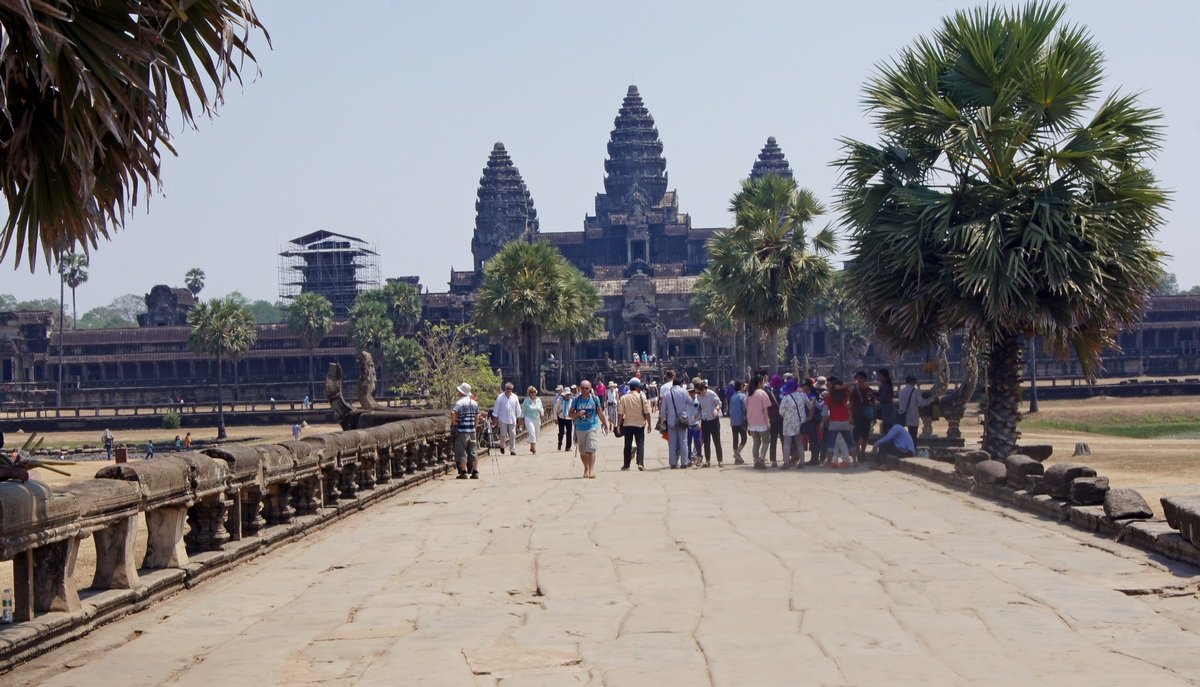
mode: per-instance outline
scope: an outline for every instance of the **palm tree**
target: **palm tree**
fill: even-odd
[[[830,284],[832,272],[828,256],[834,252],[836,244],[832,229],[827,227],[807,238],[806,225],[825,210],[810,191],[799,188],[793,179],[774,175],[745,180],[730,204],[736,221],[734,228],[717,233],[709,242],[710,263],[706,270],[710,282],[731,308],[730,315],[767,333],[770,343],[770,368],[778,369],[778,332],[804,318]]]
[[[290,330],[298,336],[309,352],[309,374],[310,398],[315,399],[314,350],[333,327],[333,310],[330,301],[323,295],[313,292],[307,292],[296,297],[287,308],[287,323]]]
[[[561,318],[547,323],[546,332],[560,339],[560,376],[566,372],[568,381],[576,378],[574,367],[576,343],[597,330],[597,319],[595,314],[601,306],[602,302],[593,285],[582,272],[572,267],[567,272],[565,285],[560,287],[564,296],[568,301],[560,313]]]
[[[189,348],[196,353],[213,355],[216,359],[218,392],[218,440],[227,438],[223,410],[223,358],[240,356],[250,349],[256,341],[257,333],[253,316],[246,306],[230,298],[214,298],[196,305],[189,314],[188,319],[191,329],[188,341]]]
[[[818,310],[823,314],[827,330],[838,336],[839,364],[839,375],[846,379],[846,354],[848,345],[865,353],[869,345],[870,328],[857,301],[847,284],[847,273],[843,271],[835,274],[830,288],[819,301]]]
[[[204,288],[206,275],[202,269],[198,268],[190,268],[185,275],[185,287],[192,293],[193,297],[198,297],[199,292]]]
[[[881,133],[877,145],[846,139],[839,193],[845,220],[851,229],[853,261],[848,278],[878,336],[900,350],[920,350],[933,346],[941,333],[958,328],[978,337],[987,354],[987,411],[983,448],[998,458],[1012,454],[1016,439],[1021,338],[1038,334],[1060,356],[1074,350],[1089,376],[1098,370],[1102,350],[1114,346],[1113,333],[1135,324],[1161,276],[1161,253],[1152,242],[1168,198],[1146,165],[1161,146],[1160,112],[1140,106],[1135,97],[1116,93],[1096,102],[1104,75],[1101,50],[1083,27],[1063,23],[1064,5],[1033,2],[1016,9],[989,6],[948,16],[934,33],[882,65],[864,90],[864,101]]]
[[[699,323],[701,330],[713,336],[718,346],[718,361],[720,361],[720,342],[733,342],[732,366],[735,370],[740,369],[737,346],[737,335],[742,325],[732,316],[733,306],[718,291],[711,281],[711,274],[703,273],[697,280],[689,306],[690,317]]]
[[[58,264],[58,271],[62,280],[71,291],[72,295],[73,329],[77,328],[78,318],[76,300],[76,289],[88,280],[88,273],[89,261],[86,254],[78,253],[67,253]]]
[[[392,281],[384,285],[377,293],[387,309],[389,317],[397,334],[420,321],[421,313],[419,294],[416,288],[406,282]]]
[[[383,350],[395,337],[393,324],[388,315],[387,308],[381,300],[370,294],[378,292],[365,292],[357,297],[349,312],[351,338],[357,347],[372,352],[374,365],[381,374],[383,368]],[[378,388],[382,388],[382,375],[377,373]]]
[[[94,247],[124,222],[126,209],[158,185],[162,151],[172,151],[170,123],[176,113],[184,126],[194,126],[196,115],[211,115],[228,83],[241,80],[240,70],[246,59],[255,60],[248,43],[250,32],[263,29],[249,0],[212,0],[188,3],[117,0],[106,2],[3,2],[0,16],[6,39],[1,57],[0,96],[5,104],[0,121],[0,190],[8,201],[7,218],[0,232],[0,261],[12,250],[18,266],[24,254],[33,270],[40,246],[47,264],[72,246]]]
[[[551,245],[543,241],[532,243],[514,240],[484,264],[484,279],[479,291],[476,317],[479,328],[492,334],[515,333],[517,338],[518,378],[521,386],[538,386],[540,381],[541,341],[543,333],[569,331],[586,321],[590,324],[595,322],[595,312],[599,299],[589,281]]]

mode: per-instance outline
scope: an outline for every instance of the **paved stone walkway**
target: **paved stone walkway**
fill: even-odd
[[[1016,685],[1169,687],[1200,684],[1200,573],[1155,561],[1146,554],[897,473],[854,470],[754,471],[747,467],[667,471],[664,441],[653,438],[647,472],[621,472],[618,444],[610,437],[602,446],[598,480],[582,480],[577,460],[555,451],[502,458],[499,478],[485,457],[480,481],[443,480],[418,488],[25,665],[1,679],[4,685],[86,686],[197,685],[583,685]]]

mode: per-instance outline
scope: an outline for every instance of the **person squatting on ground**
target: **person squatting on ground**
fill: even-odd
[[[667,370],[664,375],[664,384],[660,394],[660,417],[664,419],[663,428],[668,444],[669,469],[686,468],[688,452],[687,438],[691,405],[691,400],[685,388],[674,382],[675,374],[673,370]]]
[[[854,373],[854,384],[850,389],[850,402],[852,418],[852,432],[854,443],[854,457],[860,464],[866,460],[866,450],[876,415],[876,399],[874,390],[868,385],[866,372],[860,370]]]
[[[766,391],[761,388],[762,377],[754,377],[750,384],[750,392],[747,399],[747,429],[752,439],[753,468],[758,469],[765,469],[765,455],[768,448],[763,445],[770,442],[770,422],[769,409],[771,405],[771,400]]]
[[[558,428],[558,440],[557,447],[559,451],[563,450],[564,434],[566,439],[566,450],[570,451],[572,446],[573,424],[570,408],[572,399],[572,389],[559,386],[556,390],[558,394],[555,399],[553,409]]]
[[[607,432],[609,426],[605,415],[602,411],[602,402],[593,394],[591,384],[588,380],[582,380],[579,385],[580,394],[572,401],[571,408],[574,419],[575,436],[584,470],[583,478],[595,478],[594,469],[595,455],[598,445],[600,428]]]
[[[628,380],[629,391],[621,397],[618,407],[618,420],[624,441],[623,462],[622,470],[629,470],[634,456],[633,443],[636,442],[636,464],[639,471],[644,470],[645,445],[645,432],[650,423],[650,404],[641,391],[641,381],[635,377]]]
[[[530,453],[536,453],[538,435],[541,427],[541,418],[545,411],[544,405],[535,387],[531,386],[527,388],[527,397],[521,402],[521,419],[524,425],[530,447]]]
[[[478,479],[476,439],[476,421],[479,411],[479,406],[471,397],[471,386],[464,381],[456,388],[459,396],[451,411],[451,423],[454,433],[453,447],[458,473],[457,479]]]
[[[734,389],[734,393],[729,398],[729,414],[732,437],[732,449],[735,465],[745,464],[741,452],[748,440],[746,422],[746,383],[735,380],[731,385]],[[720,453],[717,458],[720,462]]]
[[[500,430],[501,448],[503,452],[506,442],[511,455],[516,455],[515,447],[516,443],[516,429],[517,421],[520,415],[520,399],[513,391],[513,385],[510,381],[504,384],[504,390],[496,399],[493,410],[493,416]]]
[[[784,470],[791,467],[804,468],[804,450],[803,429],[809,413],[809,401],[801,390],[795,379],[788,379],[782,388],[781,410],[782,420],[782,453]]]
[[[914,456],[916,452],[915,445],[910,434],[904,425],[897,423],[882,437],[874,443],[876,454],[876,467],[885,467],[880,458],[887,457],[905,458]]]
[[[714,444],[718,467],[723,466],[723,449],[720,442],[720,423],[722,403],[716,391],[710,388],[705,380],[701,380],[700,386],[697,392],[697,399],[699,403],[699,414],[701,421],[701,430],[703,443],[704,463],[705,467],[710,466]]]

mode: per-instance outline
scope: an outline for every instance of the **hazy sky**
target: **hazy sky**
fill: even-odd
[[[187,269],[200,266],[209,276],[203,297],[239,290],[251,298],[277,299],[277,254],[287,240],[324,227],[375,243],[384,277],[417,274],[431,291],[445,290],[450,268],[469,268],[476,188],[493,143],[502,140],[530,188],[544,231],[578,231],[602,187],[607,138],[628,84],[636,84],[660,130],[670,181],[695,227],[719,227],[728,223],[727,203],[769,135],[776,136],[801,183],[827,202],[832,199],[839,137],[875,138],[859,104],[860,89],[872,70],[956,8],[977,4],[931,0],[837,2],[617,1],[600,2],[405,2],[378,0],[255,0],[255,6],[271,34],[273,49],[254,37],[262,75],[229,92],[218,117],[176,137],[179,156],[164,161],[162,191],[136,209],[126,228],[92,254],[91,279],[78,292],[80,313],[125,293],[145,293],[157,282],[180,286]],[[1199,242],[1190,233],[1200,218],[1199,182],[1200,116],[1193,73],[1200,62],[1200,4],[1185,1],[1121,2],[1075,1],[1067,17],[1090,28],[1107,56],[1108,86],[1143,92],[1143,102],[1164,110],[1166,147],[1154,167],[1164,186],[1176,192],[1160,245],[1175,256],[1168,264],[1185,288],[1200,282]],[[55,276],[10,267],[0,266],[0,291],[21,298],[58,297]]]

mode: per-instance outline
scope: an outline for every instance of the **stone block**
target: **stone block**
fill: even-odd
[[[987,452],[981,451],[965,451],[956,455],[954,460],[956,472],[965,476],[974,476],[974,466],[979,463],[985,461],[990,460],[990,456]]]
[[[20,552],[46,541],[54,529],[73,524],[79,516],[79,510],[74,496],[66,493],[56,493],[46,484],[32,479],[24,483],[12,482],[0,482],[0,560],[7,560],[15,557]]]
[[[288,482],[292,479],[296,462],[294,455],[288,448],[277,444],[255,445],[255,448],[261,456],[262,484],[266,485],[284,482]]]
[[[1007,470],[1004,462],[994,460],[985,460],[974,465],[974,477],[977,483],[996,486],[1004,484],[1007,478]]]
[[[1179,531],[1181,536],[1193,545],[1200,547],[1200,496],[1184,496],[1180,497],[1163,497],[1161,501],[1168,524],[1173,528]]]
[[[1043,475],[1045,471],[1044,465],[1030,457],[1023,454],[1012,454],[1005,461],[1008,485],[1016,489],[1028,489],[1028,476],[1033,475]]]
[[[232,481],[239,486],[254,482],[261,484],[262,457],[258,450],[253,446],[237,444],[228,444],[205,449],[202,453],[212,458],[223,460],[229,467]]]
[[[1104,509],[1106,517],[1114,520],[1125,519],[1141,519],[1150,518],[1154,515],[1151,507],[1138,491],[1130,488],[1112,488],[1105,494]]]
[[[138,586],[139,578],[134,560],[134,549],[137,535],[136,514],[131,514],[116,519],[109,527],[94,532],[96,563],[91,587],[95,589],[132,589]],[[112,482],[116,484],[128,484],[123,482]]]
[[[1048,493],[1056,498],[1068,500],[1071,483],[1076,479],[1084,477],[1095,477],[1097,473],[1091,468],[1084,465],[1072,463],[1061,463],[1052,465],[1045,470],[1045,485]]]
[[[1085,506],[1095,506],[1102,505],[1109,490],[1109,478],[1100,476],[1093,477],[1082,477],[1074,479],[1070,485],[1068,494],[1071,504]]]
[[[1039,462],[1043,462],[1051,456],[1053,451],[1053,446],[1049,445],[1031,445],[1027,446],[1018,446],[1014,452],[1028,456]]]
[[[1025,490],[1031,495],[1044,495],[1048,493],[1045,483],[1045,479],[1044,474],[1034,474],[1026,476],[1026,481]]]

